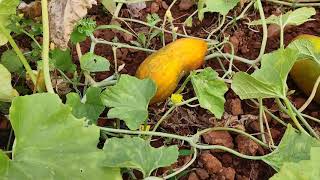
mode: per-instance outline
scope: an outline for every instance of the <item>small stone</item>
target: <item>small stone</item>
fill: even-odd
[[[203,169],[199,168],[198,167],[195,171],[198,176],[201,180],[204,180],[209,178],[209,175],[207,171]]]
[[[222,163],[225,165],[231,165],[233,161],[233,159],[231,155],[227,153],[224,153],[222,156]]]
[[[306,101],[306,99],[304,98],[295,98],[294,100],[293,98],[293,103],[297,109],[301,108],[304,104]]]
[[[250,130],[253,130],[255,132],[260,132],[260,123],[257,121],[253,121],[247,126],[250,126],[248,127],[252,129]]]
[[[202,155],[201,153],[200,160],[203,164],[205,169],[206,169],[209,174],[214,174],[220,172],[222,169],[222,165],[220,161],[215,157],[212,154],[208,153],[203,153]]]
[[[199,179],[195,172],[191,172],[188,178],[188,180],[199,180]]]
[[[274,128],[270,128],[270,130],[273,140],[279,141],[277,140],[279,140],[282,133],[278,130]]]
[[[158,3],[154,2],[151,3],[150,12],[153,13],[157,13],[159,11],[160,7]]]
[[[280,26],[275,24],[271,24],[270,26],[269,24],[267,31],[268,29],[268,38],[274,37],[279,35],[280,33]]]
[[[125,32],[121,33],[121,34],[123,38],[126,42],[129,42],[133,40],[133,35],[132,34],[124,33]]]
[[[243,108],[242,110],[241,100],[237,98],[235,99],[231,99],[229,103],[229,109],[232,115],[238,116],[239,115],[243,114]]]
[[[179,4],[179,9],[182,10],[188,10],[194,5],[194,1],[192,0],[181,0]]]
[[[236,137],[236,141],[239,152],[243,154],[250,155],[256,155],[257,152],[259,148],[259,145],[257,143],[250,139],[242,135],[239,135]]]
[[[202,135],[203,138],[206,143],[212,145],[221,145],[229,148],[233,148],[234,147],[233,140],[229,132],[225,131],[213,131]]]
[[[219,172],[218,177],[219,180],[233,180],[235,179],[235,175],[236,173],[234,169],[230,167],[227,168],[225,167],[224,166],[221,172]]]

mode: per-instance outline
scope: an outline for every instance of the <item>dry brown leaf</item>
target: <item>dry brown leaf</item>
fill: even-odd
[[[22,12],[24,15],[24,17],[29,18],[33,18],[40,17],[42,13],[41,10],[41,1],[34,1],[28,4],[23,1],[22,0],[18,7],[18,10]]]
[[[93,4],[97,4],[96,0],[51,0],[49,4],[50,29],[50,36],[52,40],[58,47],[62,49],[66,49],[68,46],[68,42],[70,38],[70,36],[77,22],[84,17],[87,13],[87,9],[91,8]]]

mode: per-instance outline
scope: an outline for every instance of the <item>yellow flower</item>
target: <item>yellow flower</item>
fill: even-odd
[[[150,125],[148,125],[145,127],[144,125],[140,125],[140,126],[139,130],[142,131],[150,131]]]
[[[171,96],[171,100],[173,104],[178,104],[182,102],[183,102],[183,96],[180,94],[172,94]]]

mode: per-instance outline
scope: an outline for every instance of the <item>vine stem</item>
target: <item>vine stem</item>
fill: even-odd
[[[259,11],[260,18],[262,23],[263,33],[263,38],[261,44],[260,52],[259,55],[255,61],[254,59],[255,63],[259,62],[262,57],[264,54],[266,48],[268,32],[267,27],[265,16],[263,8],[261,1],[262,0],[257,0],[257,3]]]
[[[206,133],[210,131],[228,131],[235,132],[242,135],[247,137],[251,139],[260,145],[264,147],[269,148],[269,146],[265,143],[261,141],[253,136],[241,130],[232,128],[224,127],[215,127],[213,128],[204,129],[204,130],[198,132],[197,135],[199,136]],[[276,148],[276,146],[273,146],[273,148]]]
[[[301,132],[309,136],[310,136],[300,124],[298,120],[297,121],[296,116],[292,109],[291,102],[286,98],[282,99],[284,100],[285,104],[288,109],[288,114],[291,118],[294,123],[300,131]]]
[[[218,27],[211,31],[207,38],[208,40],[211,39],[212,35],[222,28],[222,27],[224,24],[226,19],[226,15],[223,15],[222,20],[219,25]]]
[[[50,76],[49,61],[49,41],[50,37],[49,30],[49,26],[48,7],[48,1],[46,0],[41,0],[42,14],[43,32],[43,46],[42,51],[43,69],[45,82],[46,88],[49,93],[54,93],[54,92]]]
[[[245,16],[245,14],[248,10],[254,3],[256,1],[251,1],[244,9],[241,14],[234,19],[230,21],[226,24],[222,30],[223,33],[227,28],[228,26],[237,21],[241,19]]]
[[[116,43],[108,41],[101,39],[95,39],[96,43],[99,44],[104,44],[118,47],[119,48],[126,48],[139,50],[147,52],[155,52],[157,51],[149,49],[138,47],[132,46],[127,44],[121,43]]]
[[[188,137],[172,134],[159,132],[141,131],[134,131],[121,129],[117,129],[102,127],[97,127],[99,128],[103,131],[114,133],[127,134],[144,135],[153,136],[157,136],[170,138],[177,139],[188,142],[192,147],[200,149],[207,149],[207,150],[211,149],[222,150],[230,153],[242,158],[253,160],[261,160],[266,157],[270,156],[272,153],[262,156],[250,156],[242,154],[234,150],[223,146],[217,145],[209,145],[197,144],[199,137],[197,134],[190,137]]]
[[[265,134],[263,121],[264,117],[263,115],[264,111],[262,99],[260,99],[262,98],[258,99],[259,105],[259,121],[260,125],[261,137],[263,142],[266,143],[266,139]]]
[[[161,28],[162,33],[163,37],[162,35],[163,46],[165,46],[165,28],[167,17],[167,16],[170,12],[171,15],[171,11],[170,11],[173,6],[177,1],[178,0],[173,0],[172,2],[166,11],[163,22]]]
[[[284,126],[287,127],[287,124],[278,117],[276,116],[265,107],[263,106],[265,112],[271,116],[271,117]],[[252,99],[251,100],[254,104],[259,105],[259,103]]]
[[[165,179],[169,179],[177,175],[185,170],[192,165],[195,161],[197,157],[197,149],[195,148],[193,148],[194,152],[193,157],[190,161],[177,171],[162,178]]]
[[[301,114],[295,107],[291,102],[290,105],[291,103],[291,107],[295,113],[296,113],[298,117],[309,131],[312,135],[318,139],[319,139],[319,136],[318,135],[308,123],[306,120]]]
[[[8,31],[0,24],[0,30],[8,40],[13,49],[16,53],[19,58],[19,59],[25,68],[31,79],[34,85],[36,86],[36,77],[31,68],[27,60],[12,37]]]
[[[320,6],[320,3],[296,3],[288,2],[277,0],[266,0],[266,1],[279,4],[289,6],[296,7],[300,7],[315,6]]]
[[[230,54],[226,53],[212,53],[208,55],[205,58],[205,60],[208,60],[219,57],[220,58],[224,58],[224,57],[232,59],[230,58],[235,58],[233,59],[250,65],[254,65],[256,62],[257,61],[247,59],[245,58]]]
[[[314,122],[320,123],[320,120],[311,116],[310,116],[306,114],[302,114],[302,116],[311,120],[316,121]]]

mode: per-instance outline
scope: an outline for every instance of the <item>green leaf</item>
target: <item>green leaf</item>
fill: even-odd
[[[248,75],[247,73],[241,72],[236,73],[234,76],[231,87],[236,94],[242,99],[257,98],[270,98],[274,97],[285,98],[286,94],[287,87],[286,82],[288,74],[298,57],[298,52],[294,50],[290,49],[279,49],[279,50],[266,54],[262,57],[261,68],[255,71],[252,75]]]
[[[71,33],[70,39],[72,43],[72,44],[76,44],[82,42],[86,40],[87,36],[86,34],[78,32],[79,31],[75,30]]]
[[[110,63],[107,59],[101,56],[96,55],[93,53],[89,52],[87,53],[81,57],[80,62],[81,69],[86,71],[93,72],[98,72],[109,71]]]
[[[311,149],[310,156],[310,160],[303,160],[297,163],[284,163],[279,172],[269,179],[272,180],[289,180],[287,179],[294,180],[318,180],[320,176],[320,162],[319,164],[320,159],[319,152],[320,152],[320,148],[318,147],[312,147]]]
[[[306,39],[297,39],[290,43],[287,48],[289,48],[295,50],[299,52],[299,57],[298,59],[310,58],[314,60],[318,63],[320,64],[320,52],[316,52],[318,51],[316,47],[312,44],[312,42]]]
[[[192,27],[193,23],[193,21],[192,17],[190,17],[186,19],[184,23],[187,27]]]
[[[8,50],[4,52],[3,53],[1,57],[1,64],[7,68],[10,72],[18,72],[22,70],[23,66],[24,65],[20,62],[19,58],[16,53],[12,50]]]
[[[223,15],[227,15],[229,11],[233,9],[239,2],[241,0],[205,0],[205,3],[206,7],[202,9],[203,13],[208,12],[217,12]]]
[[[74,72],[76,70],[76,66],[72,61],[72,59],[70,49],[62,50],[57,48],[52,51],[51,52],[51,58],[53,63],[55,67],[63,71],[72,72]]]
[[[158,168],[168,166],[176,162],[179,154],[177,145],[167,147],[153,148],[148,141],[138,137],[129,138],[131,137],[126,137],[124,138],[112,138],[107,140],[103,148],[105,155],[101,163],[103,165],[107,167],[130,168],[136,169],[142,172],[145,177],[150,176],[153,171]]]
[[[101,89],[96,87],[90,87],[87,91],[85,96],[82,101],[77,93],[69,93],[67,96],[67,100],[66,104],[70,105],[72,108],[72,113],[75,117],[80,118],[86,118],[92,123],[96,124],[97,119],[98,119],[100,114],[102,113],[105,108],[100,98]]]
[[[83,120],[77,119],[71,114],[71,108],[63,104],[56,94],[45,93],[28,96],[18,97],[13,100],[10,112],[10,120],[16,136],[12,161],[4,153],[0,153],[0,178],[7,180],[24,180],[28,179],[33,180],[53,179],[66,180],[84,180],[91,179],[96,180],[105,179],[120,180],[121,176],[118,168],[105,168],[98,165],[98,161],[103,155],[103,151],[96,148],[96,146],[99,141],[99,128],[95,126],[88,126]]]
[[[224,81],[220,79],[218,79],[218,73],[216,72],[211,68],[206,68],[201,72],[197,74],[193,73],[191,77],[192,84],[199,101],[201,107],[207,109],[217,117],[217,118],[221,118],[224,112],[224,105],[225,101],[224,94],[227,92],[228,88]]]
[[[277,171],[282,167],[284,163],[292,162],[296,163],[302,160],[306,160],[310,159],[310,149],[313,147],[320,147],[320,141],[314,138],[304,134],[296,132],[294,128],[289,124],[285,133],[277,149],[269,156],[263,158],[262,160],[271,166]]]
[[[152,26],[154,26],[161,21],[161,20],[158,14],[154,13],[150,14],[148,14],[146,18],[147,19],[147,23]]]
[[[147,120],[148,116],[148,105],[151,99],[155,94],[156,90],[156,86],[154,82],[150,79],[146,79],[142,80],[136,78],[128,75],[122,75],[119,81],[116,85],[105,90],[102,94],[102,101],[104,105],[111,108],[108,113],[108,118],[118,118],[125,121],[130,130],[134,130],[138,129],[141,124]]]
[[[14,89],[13,88],[11,84],[11,75],[9,71],[1,64],[0,65],[0,101],[6,102],[10,102],[14,97],[19,96],[18,92]]]
[[[2,25],[5,29],[6,27],[6,26],[10,24],[10,15],[12,15],[16,13],[16,8],[18,5],[20,1],[18,0],[0,0],[0,17],[1,27]],[[0,46],[1,46],[7,43],[8,41],[4,34],[3,34],[0,29]]]
[[[202,21],[204,17],[204,8],[206,0],[199,0],[197,4],[198,4],[197,9],[198,7],[198,17],[200,21]]]
[[[88,18],[84,18],[79,21],[71,34],[70,38],[72,43],[74,44],[79,43],[85,41],[88,36],[92,35],[96,27],[96,22],[92,19]]]
[[[288,25],[295,25],[297,26],[302,24],[308,21],[311,21],[310,17],[316,14],[316,12],[314,8],[312,7],[301,7],[303,8],[299,8],[293,11],[290,11],[283,15],[278,16],[272,15],[267,18],[266,21],[267,24],[276,24],[283,28]],[[249,25],[261,25],[262,23],[261,19],[256,21],[252,21]]]
[[[261,81],[256,79],[248,74],[244,72],[237,72],[233,77],[232,83],[231,86],[232,90],[242,99],[247,99],[258,98],[256,99],[265,98],[269,98],[278,97],[282,94],[278,94],[276,89],[274,88],[276,87],[271,84],[265,83]]]
[[[101,2],[106,9],[113,15],[116,9],[116,2],[113,0],[101,0]]]

